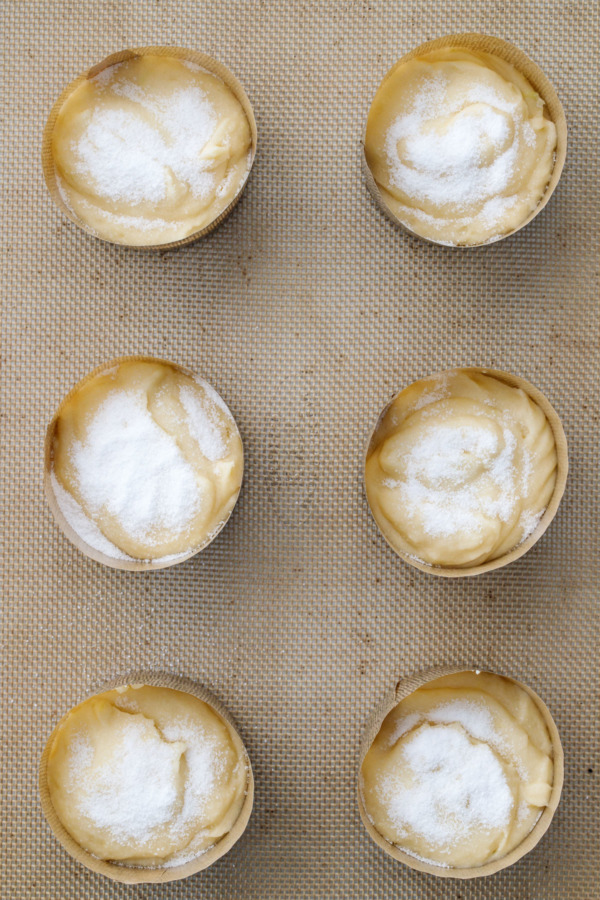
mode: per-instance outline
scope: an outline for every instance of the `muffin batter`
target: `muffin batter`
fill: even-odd
[[[243,468],[242,444],[234,419],[223,401],[207,383],[189,376],[167,363],[155,360],[124,361],[82,382],[62,405],[56,418],[53,438],[51,484],[60,509],[75,532],[92,547],[112,557],[153,560],[185,554],[206,544],[225,522],[236,502],[241,485]]]
[[[52,803],[61,822],[78,844],[98,858],[130,865],[152,867],[177,865],[206,851],[230,831],[239,816],[244,800],[248,775],[245,761],[234,745],[228,724],[210,706],[190,694],[167,688],[133,685],[95,695],[72,710],[56,732],[48,759],[47,777]]]
[[[553,168],[557,138],[555,124],[544,115],[544,103],[528,81],[512,65],[491,54],[456,48],[444,48],[416,57],[392,70],[379,87],[369,113],[365,138],[365,158],[386,205],[401,222],[421,236],[441,243],[469,245],[492,241],[518,228],[537,206],[544,193]]]
[[[466,672],[433,680],[404,699],[387,715],[361,767],[361,788],[365,809],[376,830],[389,842],[420,859],[448,867],[477,867],[506,855],[529,834],[550,798],[553,779],[553,757],[551,741],[542,714],[530,696],[515,683],[496,675]]]
[[[207,226],[224,211],[244,184],[249,170],[251,146],[250,124],[239,101],[221,79],[191,63],[175,58],[147,55],[113,65],[79,85],[63,104],[53,130],[52,149],[60,192],[65,203],[78,218],[107,240],[135,245],[153,245],[180,240]]]
[[[385,412],[371,441],[366,462],[365,481],[368,500],[376,521],[389,542],[399,552],[435,566],[471,567],[502,556],[527,538],[538,524],[554,491],[557,469],[557,455],[553,431],[543,411],[526,393],[494,377],[467,370],[456,370],[415,383],[400,393]]]

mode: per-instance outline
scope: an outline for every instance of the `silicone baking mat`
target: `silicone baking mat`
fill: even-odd
[[[5,23],[3,217],[5,287],[2,470],[7,503],[3,522],[5,602],[2,698],[3,838],[2,900],[107,900],[111,898],[306,898],[590,900],[598,896],[598,575],[596,535],[598,505],[598,128],[597,115],[598,3],[460,2],[243,2],[150,0],[89,2],[3,3]],[[256,774],[256,806],[246,835],[214,867],[184,882],[132,887],[115,884],[78,866],[57,844],[42,817],[37,794],[37,762],[57,718],[87,692],[127,670],[149,667],[187,675],[209,687],[232,710],[248,748]],[[562,736],[566,757],[564,796],[549,832],[533,852],[513,867],[483,881],[453,882],[415,873],[385,856],[368,838],[359,820],[354,791],[359,739],[367,717],[398,677],[437,663],[475,664],[525,680],[548,703]],[[119,249],[84,235],[53,207],[41,179],[40,139],[47,112],[66,83],[113,50],[152,43],[189,45],[220,58],[242,80],[254,105],[259,129],[258,157],[246,193],[226,223],[199,244],[163,253]],[[488,248],[463,252],[428,245],[399,231],[375,208],[360,175],[360,136],[371,99],[382,76],[400,55],[430,37],[471,29],[511,39],[537,61],[552,80],[566,109],[570,143],[563,177],[548,207],[523,232]],[[45,427],[66,390],[89,370],[116,355],[148,352],[197,369],[222,393],[237,418],[246,446],[246,483],[231,521],[215,542],[194,559],[158,573],[121,573],[89,561],[73,548],[54,525],[42,494],[42,449]],[[564,419],[572,469],[559,515],[530,554],[504,570],[466,580],[437,579],[406,566],[388,548],[368,512],[362,485],[363,448],[377,414],[397,389],[435,370],[467,364],[488,365],[523,375],[545,392]]]

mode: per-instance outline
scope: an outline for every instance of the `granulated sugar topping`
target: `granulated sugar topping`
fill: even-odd
[[[390,775],[382,781],[380,791],[385,800],[389,816],[398,829],[408,827],[442,849],[464,838],[473,828],[502,828],[509,823],[513,805],[513,799],[501,765],[487,744],[473,744],[462,729],[453,725],[438,725],[418,728],[412,737],[405,739],[403,756],[412,773],[412,787],[398,786]]]
[[[481,526],[482,516],[509,522],[514,513],[517,501],[521,495],[522,478],[515,468],[516,439],[510,428],[504,428],[501,433],[485,428],[431,423],[403,459],[406,480],[400,484],[401,498],[407,510],[418,514],[426,532],[433,537],[444,537],[461,532],[476,532]]]
[[[412,198],[450,207],[458,214],[476,201],[487,201],[490,205],[485,214],[493,221],[514,201],[509,197],[502,196],[508,189],[518,163],[520,142],[535,145],[535,133],[530,123],[524,120],[518,94],[511,101],[487,85],[474,83],[462,92],[450,91],[451,79],[442,73],[435,73],[423,78],[408,113],[397,118],[388,131],[385,146],[392,183]]]
[[[169,744],[157,738],[149,741],[146,721],[140,717],[131,717],[121,734],[106,766],[94,767],[94,779],[91,787],[85,789],[87,766],[80,766],[81,754],[73,758],[72,775],[73,790],[78,790],[80,779],[85,785],[78,801],[81,812],[88,816],[96,828],[105,828],[120,839],[141,841],[148,837],[153,829],[170,821],[174,814],[178,798],[177,781],[168,774],[177,771],[184,746],[178,743]]]
[[[190,87],[176,91],[166,98],[149,95],[140,87],[130,82],[111,84],[105,83],[104,90],[110,90],[130,102],[119,109],[98,109],[93,112],[82,135],[72,147],[80,172],[92,180],[98,194],[112,201],[124,201],[133,205],[145,202],[156,204],[165,199],[172,186],[171,180],[173,176],[187,185],[195,197],[207,196],[215,184],[215,175],[205,170],[211,162],[202,159],[202,152],[218,124],[211,103],[199,87]]]
[[[110,557],[117,559],[131,559],[104,536],[95,523],[88,517],[72,495],[64,489],[52,471],[50,477],[53,492],[58,506],[68,524],[75,532],[81,538],[92,548]]]
[[[86,503],[94,513],[105,509],[116,517],[130,536],[145,539],[157,527],[167,528],[173,534],[181,533],[194,516],[200,502],[199,491],[193,469],[179,449],[175,440],[157,425],[140,396],[133,392],[115,391],[110,393],[90,423],[85,440],[76,442],[72,449],[72,460],[77,472],[79,488]]]
[[[499,755],[508,758],[521,775],[525,777],[518,754],[514,753],[510,745],[495,728],[493,718],[489,708],[482,703],[464,699],[456,699],[441,704],[422,714],[414,712],[402,717],[397,721],[389,742],[391,747],[403,735],[424,721],[439,724],[458,724],[472,737],[492,747]]]
[[[202,403],[196,391],[182,384],[179,389],[179,397],[187,415],[188,427],[192,436],[196,441],[201,451],[206,458],[214,462],[224,457],[227,452],[227,443],[223,436],[221,429],[214,407],[211,403]],[[212,400],[212,396],[208,399]]]
[[[80,733],[70,747],[69,772],[69,788],[81,813],[89,818],[95,829],[107,829],[112,837],[124,842],[132,841],[141,844],[152,839],[154,830],[166,827],[171,840],[198,816],[214,788],[215,780],[224,764],[211,741],[207,740],[200,729],[182,721],[176,721],[160,732],[152,721],[145,716],[124,714],[121,719],[119,733],[113,734],[111,752],[103,756],[94,749],[84,733]]]

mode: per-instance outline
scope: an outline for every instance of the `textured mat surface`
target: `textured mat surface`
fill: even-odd
[[[111,898],[358,898],[418,900],[594,900],[598,895],[598,563],[598,226],[599,222],[597,114],[598,3],[463,2],[204,2],[163,0],[13,3],[3,4],[3,38],[15,49],[4,74],[6,148],[3,175],[4,312],[3,445],[5,606],[4,610],[2,900],[107,900]],[[112,883],[77,866],[54,840],[42,818],[36,790],[37,758],[57,718],[85,693],[128,669],[150,667],[184,674],[205,684],[228,706],[240,726],[256,771],[256,806],[244,839],[212,868],[184,882],[133,888]],[[354,791],[359,735],[371,710],[399,676],[438,663],[473,663],[525,680],[548,702],[561,732],[566,755],[566,788],[551,830],[533,852],[516,866],[481,882],[443,882],[397,865],[370,842],[358,818]],[[259,131],[259,155],[244,198],[224,225],[201,243],[176,251],[155,254],[117,249],[82,234],[53,207],[43,184],[39,162],[41,131],[52,103],[68,81],[115,49],[151,43],[190,45],[220,58],[242,80],[255,107]],[[553,81],[567,113],[570,143],[563,177],[547,209],[521,233],[489,248],[464,252],[429,246],[396,230],[375,207],[360,176],[359,141],[369,104],[382,75],[401,54],[430,37],[461,30],[487,31],[513,41],[534,58]],[[376,415],[395,390],[435,370],[464,364],[488,365],[522,374],[547,394],[563,418],[570,447],[571,473],[563,503],[550,530],[527,556],[503,571],[451,583],[422,574],[399,562],[377,531],[366,506],[361,479],[363,449]],[[83,558],[54,526],[41,491],[44,428],[67,389],[93,367],[117,355],[146,352],[191,366],[218,387],[235,414],[246,445],[246,480],[238,506],[224,533],[201,555],[177,567],[153,574],[118,573]]]

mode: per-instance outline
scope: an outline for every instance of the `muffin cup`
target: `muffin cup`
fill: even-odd
[[[90,235],[109,243],[138,250],[163,250],[176,248],[190,243],[210,233],[228,216],[238,202],[246,185],[256,156],[257,140],[257,127],[251,103],[240,81],[221,63],[204,53],[179,47],[159,46],[149,46],[119,51],[107,57],[80,76],[65,88],[51,110],[43,133],[42,144],[42,165],[45,182],[52,198],[65,216]],[[233,200],[212,222],[180,240],[153,245],[132,245],[118,241],[111,241],[99,234],[79,218],[67,205],[60,193],[52,149],[52,135],[59,112],[70,95],[86,80],[92,79],[107,68],[127,60],[149,55],[169,57],[194,63],[220,79],[232,92],[243,108],[249,123],[251,134],[250,160],[247,173]]]
[[[247,784],[244,802],[237,820],[231,830],[213,846],[192,860],[176,866],[151,868],[122,865],[99,859],[81,847],[64,827],[57,815],[51,800],[47,779],[47,766],[50,750],[58,730],[70,711],[63,716],[53,731],[44,749],[39,766],[39,789],[43,813],[54,835],[72,857],[87,868],[118,882],[130,884],[151,883],[164,883],[186,878],[207,868],[228,852],[245,831],[253,808],[254,782],[250,760],[236,725],[228,711],[208,690],[185,677],[159,672],[136,671],[113,680],[84,698],[88,699],[100,693],[127,685],[142,685],[169,688],[189,694],[202,700],[215,710],[226,723],[235,748],[245,763],[247,772]]]
[[[460,33],[445,36],[425,43],[407,53],[384,76],[381,85],[402,65],[414,58],[443,48],[454,47],[492,54],[513,65],[531,84],[545,103],[544,110],[557,128],[557,143],[553,169],[544,193],[537,206],[519,226],[511,231],[478,244],[453,244],[428,238],[416,232],[398,218],[386,204],[367,163],[364,149],[366,125],[362,140],[361,163],[367,185],[378,206],[394,224],[421,240],[437,245],[466,250],[489,245],[515,234],[535,218],[548,202],[559,181],[565,161],[567,144],[567,123],[562,105],[551,82],[535,62],[513,44],[493,36],[477,33]]]
[[[67,521],[59,505],[53,488],[51,476],[53,468],[53,442],[59,416],[64,405],[86,382],[98,375],[125,362],[139,361],[164,364],[196,380],[200,377],[188,368],[163,359],[141,355],[133,355],[114,359],[94,369],[75,385],[62,401],[47,428],[44,447],[44,492],[55,520],[60,529],[72,544],[84,554],[91,559],[113,568],[125,571],[153,571],[179,564],[200,552],[214,540],[228,522],[237,502],[241,488],[241,484],[233,506],[227,516],[213,532],[198,546],[185,553],[170,557],[154,560],[124,559],[112,557],[93,547],[82,538]],[[230,409],[221,398],[230,413],[239,437],[239,430]],[[214,391],[212,385],[200,379]]]
[[[462,868],[450,868],[423,861],[407,853],[388,841],[376,830],[364,807],[360,781],[360,773],[364,759],[388,714],[405,698],[428,683],[444,676],[470,672],[493,674],[484,669],[461,666],[438,666],[399,680],[395,689],[376,709],[369,719],[360,746],[359,771],[357,794],[360,817],[369,835],[382,850],[394,859],[418,871],[445,878],[468,879],[488,876],[512,865],[535,847],[548,829],[560,800],[564,777],[564,757],[559,734],[550,711],[538,695],[528,686],[509,676],[503,676],[526,692],[537,706],[547,727],[553,749],[553,782],[549,801],[532,830],[519,845],[503,857],[478,867]]]
[[[487,367],[463,367],[427,376],[432,379],[440,377],[451,372],[464,373],[476,373],[491,376],[512,387],[522,389],[544,412],[554,435],[557,457],[557,470],[555,487],[549,502],[537,526],[527,538],[504,555],[472,567],[452,567],[436,566],[417,559],[401,551],[392,544],[381,529],[370,504],[365,482],[365,492],[371,513],[382,536],[397,555],[410,565],[424,572],[443,577],[465,577],[485,573],[505,566],[520,558],[539,540],[552,522],[564,493],[568,471],[568,451],[566,438],[562,423],[556,411],[545,396],[529,382],[521,377]],[[400,392],[398,392],[381,412],[368,440],[363,463],[363,473],[374,438],[389,408]]]

